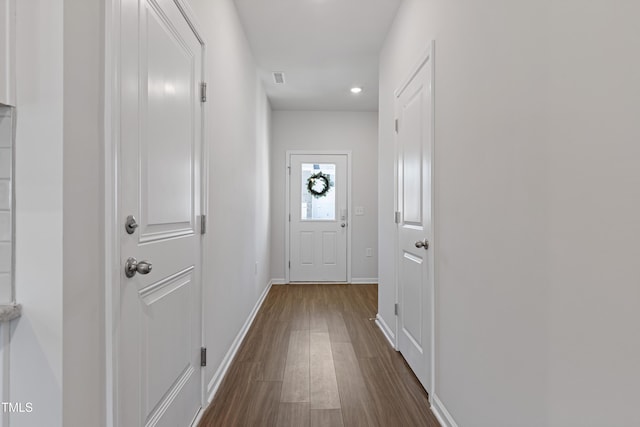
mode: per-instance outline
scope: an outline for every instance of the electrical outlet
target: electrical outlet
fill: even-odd
[[[366,257],[372,257],[373,255],[372,248],[366,248]]]

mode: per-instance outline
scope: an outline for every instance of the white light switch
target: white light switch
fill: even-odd
[[[371,257],[373,256],[372,252],[372,248],[366,248],[366,257]]]
[[[355,215],[360,216],[364,215],[364,207],[359,206],[361,207],[355,207]]]

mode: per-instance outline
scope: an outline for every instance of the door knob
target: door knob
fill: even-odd
[[[422,241],[416,241],[415,243],[415,247],[418,248],[423,248],[427,251],[429,247],[429,243],[427,239],[426,238]]]
[[[134,276],[138,273],[145,275],[149,273],[152,269],[152,264],[146,261],[142,261],[138,262],[135,258],[131,257],[126,260],[125,266],[125,271],[126,277],[130,278]]]
[[[341,223],[341,227],[344,228],[346,227],[346,223]]]

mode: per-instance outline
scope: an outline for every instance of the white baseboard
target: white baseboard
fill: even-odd
[[[350,284],[378,284],[378,278],[352,278]],[[271,280],[271,285],[281,285],[288,284],[284,278],[275,278]],[[295,282],[300,284],[309,283],[319,283],[311,281],[313,282]],[[345,282],[334,282],[337,284],[340,283],[347,283]]]
[[[253,309],[249,315],[246,321],[234,340],[230,348],[224,358],[208,385],[207,392],[208,397],[207,402],[211,403],[231,363],[236,355],[239,348],[255,318],[269,291],[274,281],[271,280],[256,303]]]
[[[397,348],[395,342],[395,334],[389,327],[382,317],[381,317],[379,313],[376,316],[376,318],[375,322],[382,331],[384,335],[385,336],[392,347],[393,348],[397,350]]]
[[[378,284],[378,278],[352,278],[351,283],[352,284]]]
[[[431,406],[431,410],[435,416],[438,420],[442,427],[458,427],[457,423],[456,423],[451,415],[436,394],[430,395]]]
[[[193,427],[194,427],[198,426],[206,410],[206,406],[205,408],[200,408],[200,409],[194,419],[190,426]]]

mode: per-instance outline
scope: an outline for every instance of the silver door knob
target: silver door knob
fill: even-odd
[[[344,228],[346,227],[346,223],[341,223],[341,227]]]
[[[135,258],[131,257],[126,260],[125,266],[125,273],[126,277],[130,278],[134,276],[138,273],[145,275],[149,273],[152,269],[152,264],[146,261],[142,261],[138,262]]]
[[[422,241],[416,241],[415,243],[415,247],[418,248],[423,248],[427,251],[429,247],[429,243],[427,239],[426,238]]]

